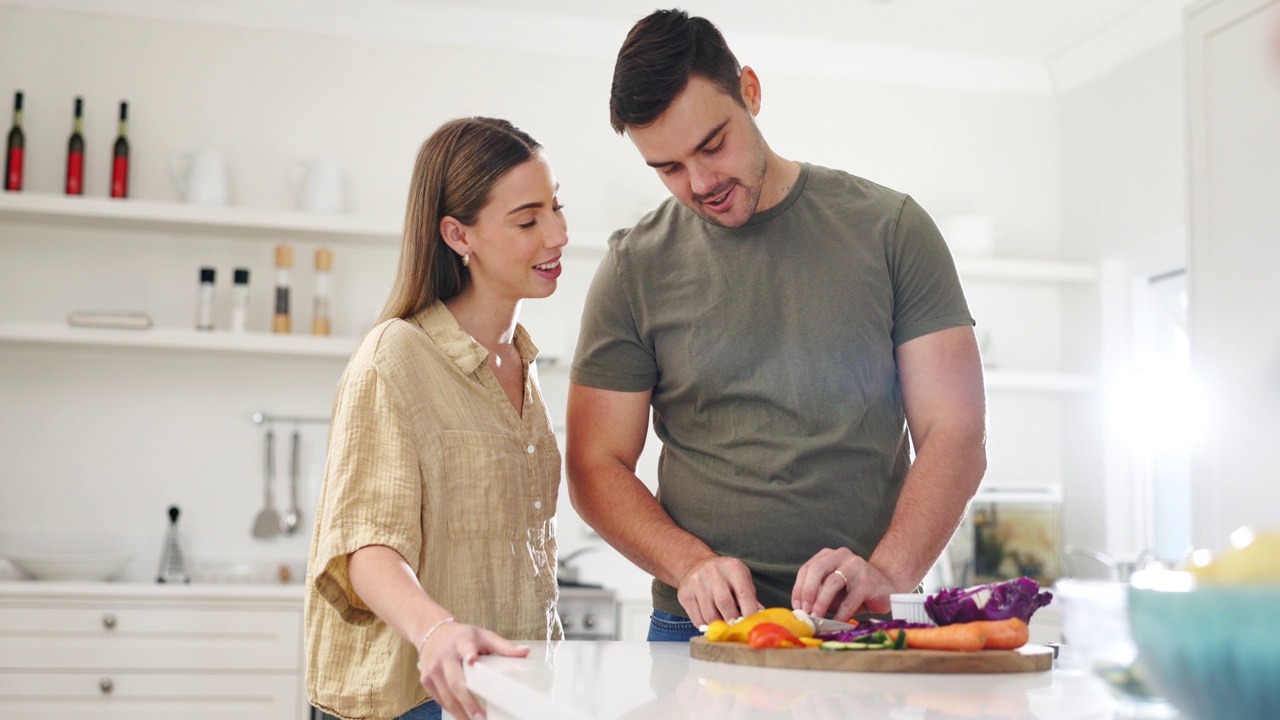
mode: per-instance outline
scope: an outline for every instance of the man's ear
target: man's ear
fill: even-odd
[[[465,256],[473,252],[467,235],[466,228],[455,218],[451,216],[446,216],[440,220],[440,231],[445,243],[460,256]]]
[[[748,66],[743,66],[740,72],[739,80],[741,97],[746,106],[753,116],[757,115],[760,111],[762,95],[760,81],[754,70]]]

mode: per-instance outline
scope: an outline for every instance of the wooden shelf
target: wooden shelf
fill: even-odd
[[[958,272],[962,279],[970,279],[1035,282],[1078,283],[1097,283],[1099,276],[1098,267],[1089,264],[1060,261],[1034,260],[987,257],[957,256],[955,260]]]
[[[987,391],[1011,391],[1057,393],[1086,393],[1096,388],[1096,381],[1088,375],[1048,371],[988,369],[983,372]]]
[[[0,320],[0,343],[20,343],[40,345],[68,345],[135,348],[154,350],[167,350],[327,358],[346,361],[357,347],[359,339],[348,337],[321,337],[297,334],[286,335],[260,332],[234,333],[223,331],[204,332],[177,328],[155,328],[140,330],[70,327],[62,324]]]

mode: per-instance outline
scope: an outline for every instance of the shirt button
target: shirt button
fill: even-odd
[[[527,453],[531,454],[535,453],[535,446],[531,444],[526,447],[526,449]]]
[[[535,500],[534,505],[535,509],[539,509],[543,506],[540,500]]]

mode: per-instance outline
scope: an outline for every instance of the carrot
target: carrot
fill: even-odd
[[[896,641],[898,633],[906,633],[906,647],[910,649],[923,649],[953,651],[967,651],[982,650],[985,639],[976,623],[958,623],[950,625],[930,628],[886,631]]]
[[[1025,622],[1016,617],[998,621],[978,621],[969,624],[978,625],[980,633],[985,637],[983,648],[988,649],[1013,650],[1021,647],[1029,641],[1029,629]]]
[[[889,636],[896,640],[899,632],[906,632],[906,644],[907,648],[955,651],[966,651],[983,649],[1012,650],[1024,646],[1029,641],[1029,630],[1025,622],[1018,618],[996,621],[976,621],[929,628],[888,631]]]

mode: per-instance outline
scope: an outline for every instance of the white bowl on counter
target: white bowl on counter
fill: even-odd
[[[25,576],[33,580],[56,581],[108,581],[117,576],[133,558],[132,554],[118,553],[10,553],[5,558]]]
[[[933,625],[933,621],[928,615],[924,606],[926,595],[922,593],[899,593],[890,595],[892,617],[896,620]]]

